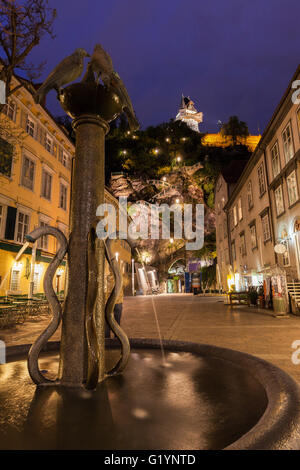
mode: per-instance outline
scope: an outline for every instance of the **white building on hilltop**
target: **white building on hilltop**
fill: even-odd
[[[191,97],[185,97],[182,95],[180,108],[175,120],[176,121],[180,120],[186,123],[193,131],[198,132],[199,132],[199,128],[198,126],[200,122],[203,122],[203,114],[202,112],[198,112],[194,106],[194,102],[189,98]]]

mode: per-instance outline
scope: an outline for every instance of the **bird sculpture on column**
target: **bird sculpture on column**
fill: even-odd
[[[45,97],[50,90],[55,89],[60,95],[62,86],[72,82],[81,76],[84,66],[84,58],[90,56],[85,49],[79,48],[75,50],[75,52],[61,61],[54,69],[45,80],[38,90],[35,96],[35,101],[40,104],[44,102]]]
[[[96,74],[97,80],[101,79],[107,88],[114,91],[120,99],[123,110],[126,115],[130,128],[133,131],[138,130],[140,126],[136,116],[130,99],[124,84],[117,72],[114,71],[112,60],[109,55],[100,44],[96,44],[88,67]]]

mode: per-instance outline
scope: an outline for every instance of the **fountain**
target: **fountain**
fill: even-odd
[[[118,265],[111,251],[110,240],[103,241],[96,237],[96,209],[104,200],[104,141],[110,122],[124,110],[127,114],[132,130],[138,126],[130,100],[120,78],[113,70],[110,58],[98,44],[82,81],[69,85],[70,66],[82,68],[83,57],[89,55],[81,49],[74,53],[76,60],[65,59],[48,78],[41,88],[43,93],[54,87],[64,111],[73,118],[73,128],[76,134],[76,150],[72,186],[70,237],[68,241],[58,229],[51,227],[40,227],[27,235],[27,242],[33,243],[41,236],[47,234],[57,237],[59,248],[45,275],[44,288],[54,316],[48,327],[33,344],[7,348],[7,363],[0,366],[0,449],[252,449],[300,449],[300,395],[298,385],[284,372],[263,360],[232,350],[194,343],[145,339],[129,339],[113,318],[113,309],[121,284],[121,276]],[[58,266],[68,252],[68,290],[65,303],[62,309],[53,290],[52,279]],[[106,257],[114,273],[115,286],[106,306],[104,300],[104,261]],[[60,343],[49,340],[62,320],[62,334]],[[105,341],[104,334],[106,320],[117,337]],[[163,368],[160,349],[164,354]],[[98,83],[99,75],[105,85]]]

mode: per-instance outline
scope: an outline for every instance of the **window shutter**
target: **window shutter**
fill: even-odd
[[[28,115],[22,108],[21,113],[21,123],[20,123],[22,128],[25,130],[26,130],[27,124],[27,117]]]
[[[5,239],[9,240],[13,240],[14,239],[15,229],[16,220],[17,208],[10,206],[8,206],[7,209],[6,227],[5,230]]]

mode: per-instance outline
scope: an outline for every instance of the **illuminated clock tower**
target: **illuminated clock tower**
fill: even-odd
[[[189,98],[191,97],[185,97],[182,95],[180,108],[175,120],[176,121],[180,120],[186,123],[193,131],[198,132],[199,132],[199,127],[198,127],[200,122],[203,122],[203,114],[202,112],[198,112],[194,106],[194,102]]]

